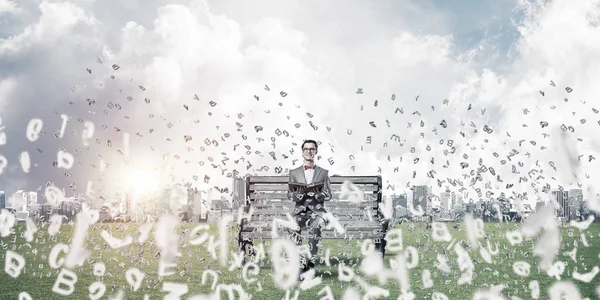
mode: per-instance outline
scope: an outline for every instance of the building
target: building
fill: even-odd
[[[401,195],[392,195],[393,215],[394,218],[401,218],[406,216],[407,214],[407,202],[408,202],[406,193]]]
[[[455,207],[455,206],[459,206],[463,204],[464,204],[462,195],[454,192],[452,192],[452,200],[451,209]]]
[[[242,178],[233,178],[233,202],[236,202],[240,204],[240,205],[244,205],[245,204],[246,194],[246,189],[245,180]]]
[[[27,192],[22,190],[18,190],[10,197],[7,202],[6,197],[3,192],[2,200],[0,198],[0,208],[10,208],[15,209],[16,212],[27,212],[31,204],[37,203],[37,192]]]
[[[442,192],[440,195],[440,207],[442,211],[449,211],[451,208],[451,194],[447,192]]]
[[[191,206],[193,215],[195,220],[199,221],[206,220],[207,207],[206,202],[202,200],[202,196],[201,191],[196,188],[188,192],[188,204]]]
[[[523,204],[523,209],[521,213],[522,217],[525,218],[529,217],[534,211],[533,212],[533,207],[529,204]]]
[[[132,207],[133,203],[132,202],[132,195],[131,191],[126,191],[124,197],[124,214],[127,215],[131,216],[133,214]]]
[[[212,200],[211,201],[211,210],[221,210],[226,208],[226,203],[224,203],[220,200],[222,199],[214,199]]]
[[[431,209],[430,188],[427,186],[413,186],[411,189],[413,193],[413,198],[412,203],[415,210],[417,206],[420,205],[423,211],[426,212],[430,210]]]
[[[197,215],[196,216],[195,211],[201,212],[201,206],[199,210],[194,208],[195,204],[195,196],[198,192],[197,188],[192,188],[190,184],[189,186],[185,186],[187,187],[187,198],[185,208],[186,217],[188,221],[197,221],[198,219],[199,214]]]
[[[67,198],[60,203],[58,207],[58,213],[66,217],[67,221],[75,221],[75,217],[81,212],[82,208],[82,202],[80,199],[71,197]]]
[[[542,209],[544,207],[546,203],[544,201],[540,200],[539,199],[536,203],[535,210],[533,211],[538,211]]]
[[[403,207],[406,208],[407,208],[408,204],[408,198],[406,194],[403,194],[398,196],[398,204]]]
[[[407,217],[409,212],[408,213],[408,209],[402,206],[397,206],[396,208],[395,206],[393,217],[394,218],[398,219]]]
[[[575,201],[578,206],[579,204],[579,203],[583,202],[583,191],[580,189],[571,189],[569,192],[569,198],[574,200]]]
[[[569,197],[574,199],[579,202],[582,201],[583,201],[583,191],[580,189],[571,189],[568,194],[569,194]]]
[[[50,221],[51,216],[58,210],[52,206],[54,205],[47,203],[45,204],[40,205],[39,210],[39,220],[42,221]]]
[[[27,193],[28,201],[28,207],[32,205],[33,204],[37,204],[38,202],[38,196],[37,192],[33,191],[31,191]]]
[[[570,212],[569,193],[568,191],[560,190],[554,190],[551,192],[553,198],[558,204],[560,208],[558,212],[557,217],[563,218],[567,220],[570,218]]]
[[[5,193],[4,191],[0,191],[0,209],[5,209],[6,207],[6,198]]]
[[[36,204],[38,203],[34,204],[31,204],[28,209],[29,215],[29,216],[32,220],[32,221],[36,222],[40,221],[39,218],[39,214],[40,204]]]
[[[573,220],[578,219],[579,216],[583,215],[583,191],[580,189],[571,189],[569,192],[570,219]]]
[[[397,195],[393,194],[395,195],[391,195],[392,205],[395,206],[399,205],[405,207],[407,206],[407,198],[406,194]]]

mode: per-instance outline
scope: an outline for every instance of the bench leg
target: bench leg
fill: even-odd
[[[255,254],[253,246],[253,241],[243,240],[245,241],[240,242],[240,249],[244,254],[244,256],[242,262],[242,266],[245,266],[246,262],[250,260],[248,259],[251,258],[255,256]]]
[[[390,224],[389,220],[384,220],[380,223],[382,226],[383,236],[384,238],[375,240],[375,249],[382,253],[381,254],[382,259],[384,258],[387,241],[385,239],[386,234],[388,230]]]
[[[385,239],[379,239],[379,242],[375,241],[375,250],[380,252],[382,257],[383,258],[385,254],[385,249],[386,243]]]

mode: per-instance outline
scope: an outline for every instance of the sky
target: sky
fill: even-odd
[[[383,175],[385,196],[408,192],[411,185],[430,185],[435,193],[447,190],[479,199],[478,192],[519,196],[526,192],[528,201],[543,199],[542,186],[583,189],[586,199],[595,194],[600,176],[597,132],[600,121],[596,83],[600,75],[600,34],[599,25],[600,1],[470,1],[284,1],[266,0],[249,2],[192,0],[188,1],[135,0],[25,1],[0,0],[0,116],[6,143],[0,146],[1,188],[9,194],[17,190],[35,190],[49,182],[66,191],[66,196],[85,194],[90,183],[97,197],[109,198],[126,184],[133,173],[144,178],[140,185],[148,187],[189,181],[200,189],[227,196],[233,182],[228,173],[269,175],[301,165],[300,145],[305,138],[320,141],[318,165],[340,175]],[[42,133],[32,142],[26,131],[32,119],[42,120]],[[74,156],[73,167],[60,168],[59,150]],[[32,166],[26,173],[21,165],[26,151]],[[139,175],[153,169],[159,179]],[[61,137],[63,115],[69,118]]]

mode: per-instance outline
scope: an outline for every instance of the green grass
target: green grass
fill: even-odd
[[[91,261],[106,263],[106,274],[103,279],[107,289],[102,299],[108,299],[121,289],[125,291],[126,299],[143,299],[146,294],[151,299],[161,299],[167,294],[160,291],[164,282],[188,284],[189,291],[182,299],[198,294],[210,294],[210,285],[201,283],[202,272],[208,267],[220,273],[219,284],[239,284],[255,299],[283,299],[286,293],[274,285],[272,275],[272,267],[269,261],[260,268],[259,281],[263,284],[262,291],[258,292],[256,283],[249,285],[242,280],[238,269],[231,272],[220,266],[218,261],[213,261],[204,246],[189,246],[187,232],[197,224],[181,224],[177,230],[182,256],[179,260],[177,274],[159,280],[156,254],[159,250],[153,240],[155,227],[144,245],[134,244],[115,250],[108,248],[100,235],[101,229],[108,229],[117,239],[130,235],[137,240],[139,224],[95,224],[90,229],[86,246],[92,254],[83,266],[75,269],[78,279],[73,294],[66,297],[53,293],[52,289],[59,270],[51,269],[48,262],[48,256],[52,247],[59,242],[69,244],[73,229],[72,225],[63,225],[55,241],[50,240],[47,231],[47,224],[36,233],[34,241],[28,245],[21,235],[26,224],[20,223],[14,227],[16,234],[0,239],[2,264],[5,264],[6,250],[11,250],[23,255],[26,261],[26,267],[17,279],[13,279],[5,271],[0,271],[0,299],[18,299],[19,292],[26,291],[35,299],[89,299],[89,286],[100,278],[93,275]],[[448,243],[428,241],[424,223],[408,223],[397,226],[403,230],[404,247],[412,246],[418,249],[419,265],[410,271],[410,282],[417,299],[431,299],[432,292],[442,292],[451,299],[470,299],[476,290],[492,284],[507,284],[503,296],[515,295],[523,299],[530,299],[529,281],[535,280],[539,281],[541,294],[539,299],[548,299],[547,289],[557,280],[542,272],[538,273],[539,259],[533,255],[530,241],[525,241],[519,246],[511,247],[504,235],[505,231],[517,229],[519,224],[485,224],[485,230],[493,244],[497,241],[501,244],[499,255],[494,257],[494,264],[487,264],[476,251],[471,251],[470,256],[474,260],[476,277],[471,285],[457,285],[459,272],[454,251],[446,250],[452,272],[447,276],[435,267],[437,253],[448,247]],[[569,262],[561,279],[574,281],[583,296],[596,300],[595,289],[600,283],[600,275],[588,284],[571,278],[575,263],[562,253],[573,249],[574,242],[580,235],[578,228],[561,227],[562,241],[557,260]],[[319,263],[316,276],[323,275],[323,283],[309,290],[300,292],[300,299],[322,299],[316,294],[326,285],[330,285],[336,299],[340,299],[346,289],[357,284],[338,281],[338,269],[335,261],[331,260],[332,268]],[[579,242],[576,267],[580,273],[587,273],[597,264],[600,247],[597,240],[600,235],[600,224],[594,223],[585,231],[590,247],[585,247]],[[324,248],[331,247],[331,255],[340,257],[348,265],[356,264],[355,271],[360,269],[360,241],[324,240]],[[139,268],[146,274],[140,289],[134,293],[125,281],[125,271],[131,267]],[[514,274],[512,264],[521,260],[529,262],[532,266],[530,275],[524,278]],[[431,289],[422,289],[421,273],[426,269],[430,270],[434,285]],[[391,280],[381,287],[390,290],[390,298],[397,299],[399,294],[398,282]],[[465,229],[457,230],[449,226],[450,232],[455,240],[466,240]],[[372,284],[379,285],[376,279],[358,274]],[[394,257],[394,253],[387,253],[385,257],[386,265],[389,266],[389,259]],[[210,233],[215,236],[219,235],[217,227],[212,227]],[[237,247],[233,240],[230,248]],[[573,235],[569,236],[568,229],[573,231]],[[141,262],[142,256],[147,263]],[[227,299],[223,293],[221,299]]]

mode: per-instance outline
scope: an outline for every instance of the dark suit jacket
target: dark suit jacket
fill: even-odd
[[[322,191],[316,194],[312,197],[310,197],[306,194],[299,194],[288,190],[288,199],[295,202],[294,214],[311,211],[318,213],[322,213],[326,212],[324,202],[331,200],[331,188],[330,179],[327,170],[316,165],[315,166],[314,174],[312,182],[323,182],[324,184]],[[304,165],[294,169],[289,172],[289,182],[298,183],[306,183],[306,180],[304,170]]]

